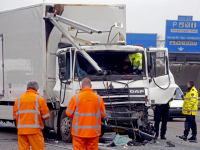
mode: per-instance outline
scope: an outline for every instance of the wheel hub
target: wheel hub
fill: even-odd
[[[61,129],[62,133],[66,134],[66,135],[70,134],[70,119],[67,117],[66,117],[62,119],[61,124]]]

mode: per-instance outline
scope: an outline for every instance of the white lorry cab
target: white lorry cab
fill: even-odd
[[[152,104],[165,104],[172,98],[176,87],[173,76],[169,70],[168,53],[167,48],[149,48],[145,49],[138,46],[126,45],[126,5],[89,5],[55,4],[40,4],[32,6],[4,12],[0,12],[0,84],[0,120],[5,122],[9,121],[13,122],[13,106],[16,99],[26,91],[27,82],[31,80],[36,80],[39,84],[39,94],[45,98],[50,111],[51,117],[44,122],[45,126],[44,133],[48,132],[49,129],[54,130],[61,136],[64,141],[70,142],[72,138],[71,133],[71,118],[67,117],[65,111],[73,95],[80,92],[81,88],[81,80],[85,77],[91,78],[93,91],[103,98],[106,108],[107,115],[102,121],[102,133],[109,131],[115,131],[124,134],[128,134],[130,137],[151,140],[154,134],[154,130],[152,125],[148,118],[148,107]],[[142,69],[140,74],[134,74],[133,72],[124,70],[125,58],[130,54],[136,53],[142,54]],[[162,67],[162,69],[157,68]]]

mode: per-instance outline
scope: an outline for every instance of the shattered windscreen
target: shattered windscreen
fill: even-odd
[[[95,52],[87,52],[94,60],[102,70],[104,70],[109,71],[111,75],[144,75],[144,63],[142,63],[144,59],[143,58],[143,53],[127,52],[106,51],[97,51]],[[76,57],[75,70],[75,77],[90,76],[99,74],[98,73],[96,70],[81,53],[78,52]],[[132,58],[132,61],[130,61],[130,58]],[[138,71],[137,69],[138,67]]]

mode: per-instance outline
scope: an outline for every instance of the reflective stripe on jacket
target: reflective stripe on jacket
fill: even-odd
[[[73,117],[71,134],[75,136],[80,137],[91,138],[96,137],[101,135],[101,118],[105,117],[106,114],[105,107],[104,103],[102,98],[93,92],[93,90],[89,88],[84,88],[80,93],[73,96],[66,111],[66,113],[69,117]]]
[[[130,54],[128,55],[131,63],[132,66],[133,64],[133,69],[137,69],[137,68],[141,70],[142,70],[142,54],[141,53],[137,53],[135,54]]]
[[[169,101],[169,108],[171,105],[171,101]]]
[[[182,111],[183,114],[188,115],[196,115],[198,108],[198,93],[195,87],[192,87],[189,93],[188,91],[186,94],[186,97],[185,97],[183,106]],[[188,114],[187,110],[191,110],[190,111]]]
[[[18,134],[37,134],[44,127],[42,119],[45,120],[49,118],[50,117],[49,110],[47,106],[46,102],[41,96],[40,97],[36,91],[30,89],[26,91],[26,93],[16,100],[14,105],[13,112],[13,117],[16,121],[17,128],[18,130]]]

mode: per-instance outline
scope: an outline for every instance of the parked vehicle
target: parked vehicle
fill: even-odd
[[[169,120],[173,120],[173,118],[185,118],[185,115],[182,114],[182,109],[184,101],[182,100],[181,95],[183,95],[183,93],[179,87],[177,87],[175,92],[174,95],[173,100],[170,105],[169,114]]]
[[[165,104],[172,97],[176,87],[173,76],[169,70],[168,53],[168,48],[154,48],[144,49],[143,47],[127,45],[125,44],[126,26],[126,5],[78,5],[41,4],[4,12],[0,12],[0,75],[0,121],[13,121],[12,113],[14,102],[19,96],[25,92],[27,82],[31,80],[35,80],[39,82],[39,94],[46,99],[50,112],[51,117],[45,123],[45,131],[47,134],[49,129],[54,130],[61,136],[64,141],[70,142],[72,138],[71,133],[71,119],[64,113],[72,96],[81,90],[81,80],[85,77],[89,77],[92,81],[93,90],[98,94],[103,97],[106,107],[107,115],[102,122],[102,134],[108,130],[111,130],[128,134],[132,137],[137,134],[140,138],[150,139],[154,133],[153,127],[148,119],[148,105],[153,104]],[[127,73],[123,71],[121,63],[126,55],[136,53],[142,53],[142,73],[139,75]],[[158,73],[156,69],[160,67],[165,67]]]

